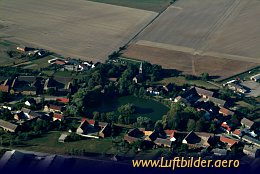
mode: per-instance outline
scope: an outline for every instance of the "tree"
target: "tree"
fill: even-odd
[[[205,81],[208,81],[209,79],[209,74],[204,72],[204,73],[201,74],[201,79]]]
[[[193,119],[189,119],[187,125],[187,131],[191,131],[195,130],[196,124],[195,120]]]
[[[47,89],[47,94],[50,95],[55,95],[56,94],[56,90],[54,88],[51,88]]]
[[[100,114],[99,112],[94,112],[93,115],[93,119],[97,121],[99,121],[101,119]]]
[[[4,92],[0,92],[0,103],[8,102],[10,98],[10,97],[9,93]]]
[[[199,132],[203,131],[204,123],[202,119],[199,119],[196,123],[195,131]]]
[[[209,132],[215,133],[217,129],[216,126],[216,124],[215,123],[211,123],[210,125]]]
[[[135,113],[135,106],[132,104],[128,103],[128,104],[120,106],[117,110],[120,114],[124,115],[128,115],[128,116]]]

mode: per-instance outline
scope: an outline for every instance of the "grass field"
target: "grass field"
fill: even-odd
[[[104,62],[111,53],[123,46],[142,28],[148,24],[158,13],[155,12],[106,4],[83,0],[74,0],[73,3],[69,0],[61,0],[57,1],[49,0],[40,1],[30,0],[22,0],[16,1],[2,0],[0,7],[0,24],[6,27],[0,29],[1,37],[22,45],[43,48],[64,56],[65,57],[73,57],[88,60]]]
[[[45,56],[47,57],[40,58],[32,61],[32,63],[38,65],[32,69],[36,69],[45,68],[51,65],[48,63],[48,60],[54,59],[53,58],[49,56]]]
[[[51,132],[40,138],[37,138],[32,140],[26,141],[26,145],[18,148],[31,151],[35,151],[42,152],[56,154],[66,154],[69,150],[74,149],[85,150],[86,152],[95,153],[104,153],[110,149],[112,148],[112,142],[110,138],[104,139],[86,139],[74,142],[63,143],[59,143],[58,140],[61,134],[61,132]]]
[[[170,4],[171,0],[89,0],[92,1],[98,2],[111,4],[115,5],[124,6],[128,7],[135,8],[152,11],[159,12],[166,8],[169,4]]]
[[[15,46],[15,44],[9,41],[0,39],[0,65],[3,66],[11,64],[16,61],[15,60],[15,59],[9,57],[6,51],[10,49],[10,48],[14,48]]]

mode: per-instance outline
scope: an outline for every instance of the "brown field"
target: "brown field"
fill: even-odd
[[[259,36],[260,26],[259,18],[260,12],[260,0],[219,0],[215,1],[209,0],[179,0],[171,6],[163,13],[150,25],[133,40],[128,49],[123,56],[141,59],[160,64],[164,67],[169,68],[174,68],[184,72],[197,75],[203,72],[207,72],[214,76],[220,76],[223,78],[245,71],[260,64],[260,34]]]
[[[220,76],[219,80],[239,73],[247,69],[253,68],[255,65],[255,63],[240,61],[222,58],[218,58],[214,57],[197,55],[192,55],[188,53],[177,51],[154,47],[134,44],[136,45],[131,45],[123,55],[123,56],[131,58],[136,58],[151,62],[155,64],[159,64],[168,69],[175,69],[180,70],[187,74],[199,75],[204,72],[208,72],[212,76],[216,76],[216,77]]]
[[[148,11],[93,2],[82,0],[61,0],[57,1],[49,0],[1,0],[0,5],[0,37],[23,45],[33,46],[47,49],[62,55],[96,61],[105,61],[108,55],[126,43],[143,27],[147,24],[155,17],[157,13]]]

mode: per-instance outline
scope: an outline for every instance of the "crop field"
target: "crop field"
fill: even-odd
[[[116,5],[129,7],[134,8],[135,8],[152,11],[159,12],[163,10],[170,4],[171,0],[89,0],[91,1],[105,3]]]
[[[191,74],[198,75],[202,72],[207,72],[214,76],[218,76],[222,79],[254,67],[260,64],[260,34],[259,36],[260,26],[259,18],[260,12],[260,1],[254,0],[220,0],[216,1],[206,0],[185,0],[183,1],[178,1],[172,5],[163,13],[150,25],[134,39],[123,56],[127,57],[140,59],[160,64],[166,68],[173,68]]]
[[[61,0],[57,1],[49,0],[43,0],[39,1],[35,0],[0,0],[0,37],[25,46],[32,46],[46,49],[64,56],[80,58],[86,60],[99,61],[104,62],[109,54],[110,54],[129,41],[137,32],[151,21],[157,14],[156,12],[147,11],[143,10],[117,6],[108,4],[87,1],[85,0]]]

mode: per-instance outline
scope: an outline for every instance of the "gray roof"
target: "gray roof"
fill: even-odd
[[[153,142],[156,144],[160,144],[170,146],[172,145],[172,141],[171,141],[167,139],[158,138]]]
[[[223,155],[223,156],[227,155],[227,150],[226,149],[222,149],[216,148],[211,151],[216,155]]]
[[[13,124],[9,122],[5,121],[4,120],[0,119],[0,127],[8,129],[15,131],[17,129],[18,125]]]
[[[204,96],[212,97],[214,93],[214,92],[207,90],[197,87],[195,87],[196,92],[201,95],[206,95]]]
[[[26,108],[22,108],[21,111],[28,114],[32,111],[31,110]]]
[[[241,124],[245,124],[247,126],[252,127],[254,123],[254,122],[244,117],[241,121]]]
[[[226,102],[227,101],[223,100],[213,97],[209,97],[209,101],[210,101],[218,105],[223,106],[224,106]]]

